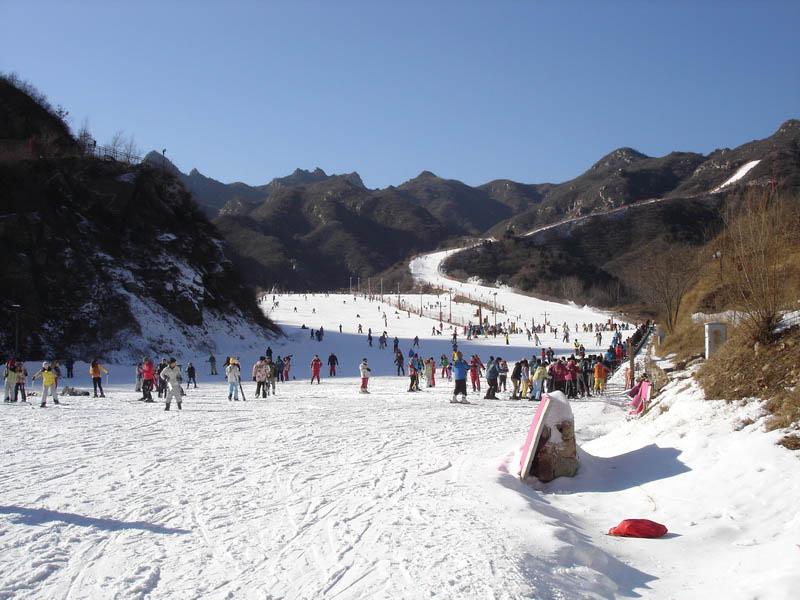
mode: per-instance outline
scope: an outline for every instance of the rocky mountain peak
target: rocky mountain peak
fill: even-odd
[[[613,151],[602,158],[591,167],[592,171],[623,168],[639,161],[649,158],[648,156],[633,149],[628,147],[622,147]]]

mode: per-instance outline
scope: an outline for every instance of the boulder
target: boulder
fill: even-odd
[[[533,462],[531,473],[542,482],[547,482],[559,477],[566,476],[570,477],[574,476],[578,468],[577,449],[574,432],[574,417],[567,399],[562,392],[553,392],[549,394],[551,402],[546,417]]]

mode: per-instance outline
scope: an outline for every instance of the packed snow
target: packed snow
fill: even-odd
[[[750,161],[741,166],[732,176],[720,185],[712,190],[711,193],[716,193],[718,192],[727,186],[740,180],[747,175],[750,170],[760,163],[760,160],[753,160],[755,161]]]
[[[794,598],[797,590],[800,523],[796,454],[775,445],[779,432],[763,433],[764,410],[758,401],[735,404],[705,401],[689,371],[680,375],[660,394],[644,417],[630,421],[620,373],[611,378],[606,395],[572,402],[581,465],[576,477],[521,484],[516,468],[537,403],[509,400],[509,391],[490,401],[470,391],[468,405],[449,403],[453,384],[437,374],[435,387],[409,394],[407,377],[396,377],[391,342],[395,335],[405,356],[418,335],[420,355],[437,357],[450,351],[450,294],[442,335],[434,335],[445,295],[384,297],[385,302],[347,295],[268,295],[262,306],[287,332],[282,340],[229,339],[228,348],[240,343],[247,401],[229,401],[223,377],[208,375],[207,356],[184,357],[198,367],[198,388],[188,388],[182,412],[136,401],[133,365],[108,365],[107,398],[65,397],[62,406],[39,409],[36,396],[27,404],[3,404],[0,524],[0,598],[497,598]],[[498,307],[498,322],[537,320],[546,311],[552,324],[608,321],[611,316],[586,308],[542,302],[504,289],[440,281]],[[259,353],[245,348],[270,344],[274,355],[293,355],[291,378],[266,399],[252,398],[255,385],[247,376]],[[459,348],[466,354],[501,355],[510,362],[539,353],[523,334],[466,340],[459,334]],[[656,540],[608,537],[605,533],[623,519],[641,517],[664,523],[671,533]],[[317,353],[325,364],[331,351],[339,357],[339,374],[332,378],[324,365],[321,384],[309,385],[309,361]],[[366,356],[372,369],[368,395],[359,394],[358,363]],[[76,378],[60,383],[91,390],[86,363],[75,365]],[[453,320],[475,320],[474,305],[453,301]],[[561,355],[572,346],[549,334],[539,337]],[[593,335],[578,334],[590,353],[596,350]],[[326,330],[320,343],[301,326]],[[378,349],[378,338],[385,328],[389,336],[388,349]],[[437,259],[431,259],[428,274],[439,280]],[[371,327],[373,347],[365,340]]]

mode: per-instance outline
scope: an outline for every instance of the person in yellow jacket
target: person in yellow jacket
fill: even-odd
[[[56,385],[56,374],[48,362],[44,361],[42,365],[42,369],[32,376],[32,380],[35,380],[41,376],[43,383],[43,392],[40,407],[46,407],[46,402],[48,395],[52,394],[54,403],[59,405],[58,395]]]
[[[89,371],[94,387],[94,397],[98,397],[98,388],[100,393],[100,397],[105,397],[102,385],[102,373],[109,373],[106,369],[99,364],[98,359],[94,359],[90,365]]]

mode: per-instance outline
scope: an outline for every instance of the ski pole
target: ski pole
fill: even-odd
[[[244,390],[242,386],[241,381],[239,381],[239,388],[241,392],[243,399],[243,401],[246,401],[246,398]]]

